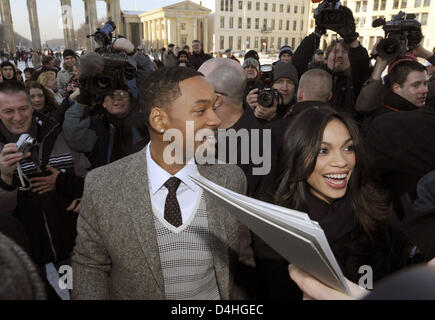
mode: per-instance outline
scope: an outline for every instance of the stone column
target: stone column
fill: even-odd
[[[115,23],[116,27],[115,33],[118,34],[123,34],[124,36],[125,30],[122,30],[121,11],[120,4],[120,0],[106,0],[107,18],[111,20],[111,21]]]
[[[165,19],[161,18],[159,20],[158,18],[160,33],[160,45],[166,47],[165,45],[164,36],[163,37],[164,33],[164,20]]]
[[[96,0],[84,0],[85,2],[85,9],[86,23],[88,27],[87,30],[88,30],[88,34],[92,34],[96,32],[97,27],[98,23],[97,15]],[[88,41],[88,50],[94,50],[97,45],[93,38],[89,38]]]
[[[146,21],[147,27],[147,36],[148,42],[147,46],[150,48],[152,45],[152,38],[151,34],[152,28],[151,30],[151,25],[150,21]]]
[[[71,0],[61,0],[62,17],[63,21],[64,40],[65,44],[65,48],[76,50],[76,46],[74,28],[72,11]]]
[[[150,22],[152,27],[151,32],[152,45],[154,49],[159,49],[155,47],[157,47],[156,40],[156,27],[155,20],[151,20]]]
[[[203,29],[204,37],[203,35],[204,40],[203,47],[205,52],[209,52],[208,43],[208,17],[205,17],[203,20]]]
[[[193,26],[192,31],[192,37],[193,37],[192,41],[194,40],[198,40],[198,36],[197,29],[198,20],[197,18],[193,18],[192,21]]]
[[[36,0],[27,0],[27,5],[29,17],[30,29],[31,27],[32,46],[34,50],[43,48],[41,46],[41,41],[40,34],[38,17],[37,12]]]
[[[0,41],[4,42],[5,47],[6,45],[6,50],[10,53],[15,53],[16,51],[15,37],[14,34],[13,25],[9,0],[0,0],[0,8],[1,22],[2,20],[4,35],[3,33],[4,39],[0,39]]]
[[[179,45],[180,41],[180,22],[178,16],[176,19],[176,45]]]
[[[168,23],[170,23],[170,22],[168,18],[163,18],[164,28],[165,33],[164,42],[164,46],[167,47],[170,42],[169,41],[169,32]]]

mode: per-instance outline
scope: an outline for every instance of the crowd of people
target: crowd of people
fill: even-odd
[[[433,263],[435,255],[435,118],[435,55],[420,44],[394,60],[385,60],[377,51],[377,41],[370,55],[358,39],[354,21],[334,30],[339,36],[323,51],[318,48],[325,29],[319,25],[295,50],[286,44],[280,48],[278,62],[263,67],[255,49],[246,52],[242,64],[228,48],[223,59],[204,53],[201,42],[197,40],[181,48],[169,43],[168,48],[146,54],[126,38],[118,38],[112,47],[135,61],[135,79],[114,80],[112,88],[96,95],[78,54],[66,48],[61,55],[17,52],[16,59],[32,60],[34,68],[25,66],[21,79],[13,57],[2,54],[0,86],[0,257],[1,267],[7,269],[0,277],[9,277],[0,287],[0,298],[15,299],[209,299],[298,299],[303,296],[314,298],[350,298],[329,288],[287,261],[257,235],[233,217],[230,209],[221,206],[189,178],[198,174],[226,188],[253,198],[304,212],[320,224],[338,263],[349,283],[358,283],[360,266],[372,267],[375,284],[396,272],[417,264]],[[193,120],[195,137],[203,130],[234,132],[271,132],[270,139],[260,139],[257,146],[245,146],[240,134],[234,148],[206,136],[203,140],[192,139],[185,126]],[[167,150],[193,155],[204,144],[215,143],[214,149],[227,148],[226,158],[215,164],[199,164],[191,157],[179,162],[167,162]],[[72,290],[61,291],[52,278],[59,266],[72,266],[74,281]],[[254,173],[259,166],[251,149],[270,154],[270,170],[260,176]],[[24,149],[16,143],[25,134],[35,140]],[[168,132],[178,129],[182,142],[168,138]],[[25,285],[18,279],[30,279]]]

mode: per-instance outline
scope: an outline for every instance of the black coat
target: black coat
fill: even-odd
[[[309,207],[308,213],[311,219],[318,222],[324,231],[332,251],[345,277],[352,281],[357,283],[362,274],[359,273],[359,268],[364,265],[371,266],[373,271],[373,280],[376,281],[412,263],[408,258],[413,247],[399,227],[398,223],[392,215],[391,221],[387,221],[383,226],[379,227],[374,241],[369,241],[368,237],[361,226],[357,221],[351,206],[350,199],[346,197],[334,201],[331,205],[310,194],[308,195]]]
[[[196,70],[198,70],[203,63],[213,57],[205,53],[201,50],[200,54],[198,54],[192,53],[188,59],[188,63]]]
[[[80,196],[83,185],[83,179],[75,176],[72,160],[72,155],[59,149],[57,145],[58,137],[61,133],[61,127],[50,119],[34,112],[34,125],[32,125],[31,135],[35,137],[39,143],[39,157],[37,152],[32,152],[31,160],[25,159],[20,161],[23,171],[29,179],[40,175],[37,171],[50,162],[52,166],[61,171],[58,177],[68,181],[74,181],[73,184],[64,185],[62,192],[58,189],[40,195],[35,192],[17,190],[16,206],[12,214],[15,218],[19,220],[24,228],[26,235],[29,240],[29,250],[34,262],[38,265],[59,261],[69,257],[75,243],[77,214],[65,210],[75,198]],[[0,144],[13,142],[3,134],[0,134]],[[18,186],[18,178],[15,173],[14,184]],[[52,154],[56,150],[62,154]]]
[[[368,131],[366,139],[367,144],[371,152],[371,159],[373,159],[373,164],[383,182],[384,186],[392,195],[396,211],[402,212],[401,207],[401,197],[407,192],[414,201],[416,194],[416,187],[419,180],[430,171],[435,170],[435,109],[428,107],[421,107],[412,111],[392,112],[377,117],[371,124]]]

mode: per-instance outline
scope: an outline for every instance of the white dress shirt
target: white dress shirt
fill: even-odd
[[[181,182],[177,190],[176,195],[181,210],[183,225],[189,222],[193,217],[198,207],[202,192],[202,189],[197,186],[189,177],[198,175],[198,170],[193,158],[188,164],[174,175],[176,177],[181,180]],[[173,176],[162,168],[152,159],[150,149],[151,141],[146,147],[147,171],[149,184],[150,196],[153,209],[160,219],[164,221],[164,211],[166,199],[168,192],[167,188],[164,185],[167,180]]]

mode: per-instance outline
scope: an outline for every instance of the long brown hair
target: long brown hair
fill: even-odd
[[[279,156],[280,162],[278,168],[282,168],[280,173],[278,182],[279,186],[275,195],[275,202],[280,205],[301,211],[308,212],[308,197],[309,189],[307,180],[314,170],[316,165],[318,153],[320,149],[326,125],[333,119],[337,119],[345,125],[353,141],[356,163],[346,192],[350,199],[353,211],[358,222],[371,240],[375,239],[375,233],[391,213],[385,194],[375,186],[370,175],[369,166],[357,125],[345,114],[340,113],[329,107],[314,107],[305,110],[299,114],[297,118],[293,120],[285,135]]]
[[[59,106],[55,99],[54,95],[42,85],[39,83],[35,81],[27,81],[25,84],[26,90],[29,96],[30,94],[30,89],[38,89],[42,90],[45,99],[45,103],[43,108],[38,112],[40,112],[47,115],[55,111]]]

